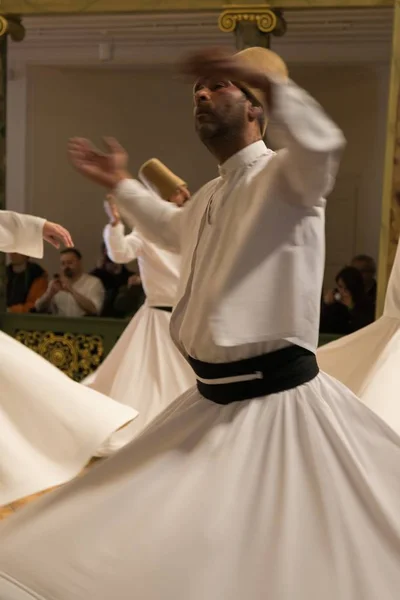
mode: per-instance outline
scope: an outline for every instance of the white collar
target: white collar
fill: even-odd
[[[240,168],[249,166],[262,156],[264,155],[273,154],[273,152],[265,145],[264,141],[260,140],[249,145],[236,153],[218,167],[220,175],[223,178],[227,176],[234,171]]]

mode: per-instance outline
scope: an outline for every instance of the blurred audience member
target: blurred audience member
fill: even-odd
[[[367,255],[361,254],[354,257],[350,265],[358,270],[359,270],[363,278],[365,291],[368,296],[371,300],[375,309],[376,301],[377,290],[376,273],[376,264],[373,258]]]
[[[105,296],[105,291],[101,282],[98,278],[83,272],[82,254],[75,248],[68,248],[60,252],[60,261],[61,273],[56,275],[50,283],[46,292],[36,303],[36,308],[38,312],[45,312],[66,317],[74,317],[93,316],[100,315],[102,310]]]
[[[116,264],[112,262],[107,253],[105,244],[103,241],[101,248],[101,258],[96,268],[89,273],[98,278],[102,283],[105,290],[105,299],[101,316],[106,317],[114,317],[119,316],[117,311],[114,306],[119,290],[124,286],[126,286],[129,279],[132,274],[124,265]]]
[[[16,313],[26,313],[34,311],[35,303],[46,291],[48,284],[48,277],[45,271],[39,264],[30,261],[29,257],[16,253],[9,253],[10,264],[7,266],[6,273],[7,289],[6,287],[7,312]]]
[[[114,307],[119,317],[126,317],[133,316],[139,309],[145,301],[145,296],[139,272],[131,273],[126,285],[120,290],[115,300]]]
[[[359,270],[354,267],[346,267],[340,271],[336,277],[337,288],[325,294],[322,304],[320,327],[321,333],[342,334],[349,334],[373,322],[374,318],[374,305],[372,300],[367,294],[365,290],[363,278]]]

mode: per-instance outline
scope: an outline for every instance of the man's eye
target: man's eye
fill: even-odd
[[[220,89],[226,87],[226,82],[218,82],[214,84],[213,87],[214,90]]]

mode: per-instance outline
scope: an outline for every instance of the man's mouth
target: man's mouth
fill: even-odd
[[[196,120],[197,119],[202,119],[211,118],[213,117],[213,113],[211,110],[204,108],[198,108],[195,113]]]

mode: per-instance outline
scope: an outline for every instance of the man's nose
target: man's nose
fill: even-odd
[[[195,100],[196,104],[202,104],[202,103],[210,101],[211,97],[210,90],[207,89],[209,88],[203,88],[195,93]]]

